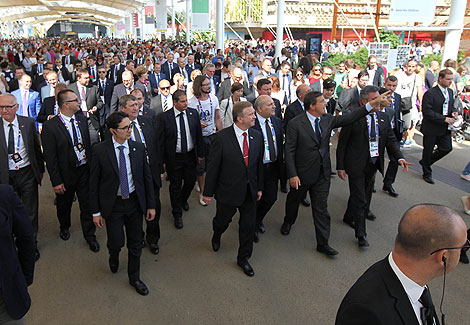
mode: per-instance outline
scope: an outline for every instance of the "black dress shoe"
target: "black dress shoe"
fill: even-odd
[[[116,257],[111,257],[110,255],[109,259],[109,263],[110,271],[113,273],[117,273],[119,266],[119,259]]]
[[[149,243],[149,248],[152,253],[153,254],[155,255],[159,254],[159,247],[158,243],[154,243],[154,244]]]
[[[211,241],[212,247],[215,252],[217,252],[219,249],[221,244],[220,243],[220,236],[218,236],[215,234],[214,234]]]
[[[372,221],[376,220],[376,216],[371,212],[369,211],[366,216],[367,219]]]
[[[284,222],[281,227],[281,234],[285,236],[289,234],[291,229],[291,227],[292,225],[286,222]]]
[[[304,199],[302,199],[301,202],[303,206],[308,207],[310,206],[310,201],[306,198]]]
[[[388,185],[384,184],[382,190],[387,193],[391,196],[395,198],[399,196],[399,195],[394,189],[392,185]]]
[[[338,251],[337,251],[328,245],[324,245],[320,246],[317,246],[317,251],[324,254],[329,256],[333,256],[338,254]]]
[[[256,243],[260,242],[259,241],[259,232],[257,229],[254,234],[254,239],[252,240]]]
[[[243,262],[241,263],[239,262],[237,263],[240,268],[242,268],[243,272],[248,276],[250,277],[254,276],[254,271],[250,264],[247,262]]]
[[[281,187],[280,190],[282,193],[288,193],[288,191],[287,187]]]
[[[38,249],[36,249],[35,254],[35,262],[37,262],[40,258],[40,254]]]
[[[363,236],[358,238],[358,243],[359,247],[369,247],[369,244],[365,236]]]
[[[354,221],[350,221],[343,219],[343,222],[348,225],[352,228],[355,229],[355,225]]]
[[[141,295],[145,296],[149,294],[149,291],[146,285],[141,280],[138,280],[134,281],[129,281],[130,285],[134,287],[137,293],[138,293]]]
[[[99,252],[100,248],[100,247],[99,243],[95,240],[96,241],[88,241],[88,244],[91,251],[95,252]]]
[[[259,232],[264,233],[265,233],[265,227],[263,223],[264,222],[260,222],[260,225],[259,223],[258,228]]]
[[[177,229],[181,229],[183,228],[183,224],[182,217],[175,217],[174,224]]]
[[[461,250],[460,258],[459,261],[464,264],[469,264],[469,259],[465,251]]]
[[[189,210],[189,206],[188,202],[184,202],[182,205],[182,209],[185,211],[188,211]]]
[[[433,180],[432,176],[424,175],[423,176],[423,180],[428,183],[431,184],[435,184],[434,180]]]
[[[69,239],[70,237],[70,233],[68,229],[61,229],[60,232],[60,238],[64,240],[65,241]]]

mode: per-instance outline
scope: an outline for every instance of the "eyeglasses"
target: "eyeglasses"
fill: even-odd
[[[295,75],[297,76],[303,76],[303,73],[299,73],[297,74]]]
[[[98,73],[103,74],[107,73],[105,72],[107,71],[98,71]]]
[[[314,69],[314,71],[321,71],[321,69]]]
[[[119,127],[115,129],[119,130],[128,131],[131,127],[130,123],[129,125],[122,127],[119,128]]]
[[[80,99],[78,98],[74,98],[76,99],[67,100],[63,101],[68,103],[71,102],[80,102]]]
[[[0,106],[0,111],[5,109],[9,110],[7,109],[12,109],[16,107],[18,104],[13,104],[15,105],[5,106]]]
[[[432,255],[442,250],[453,250],[457,249],[458,250],[462,250],[463,252],[467,252],[470,248],[470,241],[468,238],[465,245],[458,247],[450,247],[442,248],[434,251],[429,255]]]
[[[166,86],[168,87],[160,87],[161,90],[170,89],[170,86]]]

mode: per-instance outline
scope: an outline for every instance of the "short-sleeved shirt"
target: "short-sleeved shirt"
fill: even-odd
[[[414,109],[416,106],[417,96],[417,92],[416,87],[422,87],[423,83],[422,78],[418,75],[414,73],[409,76],[403,71],[401,71],[397,74],[398,84],[396,89],[396,93],[400,94],[402,98],[405,97],[409,97],[413,94],[412,103]],[[415,88],[413,92],[413,85],[415,82]]]
[[[188,107],[196,109],[199,113],[200,121],[204,122],[209,125],[203,128],[202,129],[202,136],[210,136],[216,132],[215,117],[215,111],[219,109],[219,103],[217,98],[214,94],[209,94],[209,98],[205,101],[201,101],[195,96],[194,96],[188,100]]]

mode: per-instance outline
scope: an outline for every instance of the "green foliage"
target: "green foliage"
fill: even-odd
[[[356,63],[354,64],[358,65],[363,68],[366,66],[368,57],[368,52],[367,48],[363,47],[358,50],[354,53],[349,55],[347,55],[343,53],[333,53],[329,55],[328,56],[327,60],[321,63],[325,66],[336,67],[340,62],[345,60],[347,59],[351,59]]]
[[[327,66],[333,67],[338,65],[341,61],[343,61],[349,57],[345,54],[340,52],[338,53],[332,53],[328,55],[327,60],[322,62],[322,65]]]
[[[463,51],[459,51],[457,57],[457,61],[460,65],[461,64],[465,57],[465,52]]]
[[[391,49],[395,49],[399,46],[401,42],[400,41],[399,36],[392,31],[385,31],[384,29],[380,29],[379,31],[380,41],[383,42],[390,42],[391,44]],[[377,41],[377,38],[375,38],[374,41]]]
[[[426,66],[424,67],[428,68],[431,61],[437,61],[441,66],[442,60],[442,54],[437,55],[433,54],[427,54],[429,55],[424,56],[421,61]]]

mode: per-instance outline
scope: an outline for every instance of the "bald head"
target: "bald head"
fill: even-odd
[[[296,94],[299,100],[303,102],[304,100],[305,95],[311,90],[310,86],[305,84],[302,84],[298,86],[296,90]]]
[[[394,252],[407,256],[416,260],[422,260],[428,258],[433,251],[448,247],[457,247],[464,244],[466,237],[466,227],[465,223],[458,213],[452,209],[441,205],[433,204],[420,204],[412,207],[406,211],[399,224],[398,231],[395,242]]]
[[[265,118],[269,118],[275,114],[275,105],[273,100],[270,96],[266,95],[260,95],[256,100],[254,104],[254,109],[255,107],[256,112]]]

